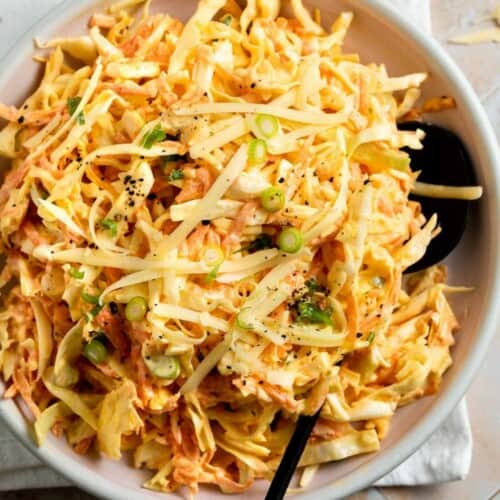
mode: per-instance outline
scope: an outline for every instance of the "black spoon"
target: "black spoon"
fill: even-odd
[[[463,186],[475,184],[474,168],[464,144],[457,135],[439,126],[416,122],[407,122],[399,125],[400,130],[415,130],[419,127],[427,134],[423,141],[424,148],[420,150],[405,150],[411,155],[411,167],[413,171],[421,171],[418,180],[424,183],[454,186]],[[410,199],[420,202],[424,214],[428,219],[436,212],[442,232],[432,240],[423,258],[406,270],[407,273],[422,270],[439,262],[451,253],[460,241],[465,231],[467,222],[470,202],[462,200],[431,198],[414,195],[410,195]]]
[[[407,150],[411,157],[411,167],[413,171],[421,171],[418,180],[425,183],[455,186],[473,185],[474,181],[474,169],[466,149],[462,142],[454,133],[435,125],[417,122],[407,122],[399,125],[400,130],[412,130],[421,129],[427,134],[423,141],[424,148],[420,150]],[[436,212],[441,228],[441,233],[431,242],[423,258],[405,271],[412,272],[424,269],[439,262],[452,252],[462,237],[467,223],[469,202],[460,200],[430,198],[412,195],[409,197],[421,203],[424,215],[428,218]],[[303,415],[299,417],[296,427],[269,488],[265,500],[281,500],[285,494],[310,435],[320,415],[321,409],[313,415]]]

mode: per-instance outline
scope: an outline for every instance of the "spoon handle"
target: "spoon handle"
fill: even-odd
[[[312,415],[301,415],[298,420],[296,427],[272,481],[266,496],[264,500],[282,500],[285,495],[296,468],[299,462],[310,435],[319,417],[321,409]]]

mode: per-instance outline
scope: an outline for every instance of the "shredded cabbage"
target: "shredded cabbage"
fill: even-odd
[[[135,408],[134,403],[136,396],[135,385],[130,381],[125,381],[121,386],[106,395],[101,405],[98,420],[97,436],[100,449],[107,457],[118,460],[121,456],[121,443],[122,435],[137,432],[144,425]]]
[[[66,404],[60,401],[55,403],[44,410],[34,424],[34,428],[36,437],[37,445],[42,446],[48,433],[56,422],[65,417],[71,415],[72,411]]]
[[[46,369],[49,365],[54,343],[52,336],[52,325],[41,304],[35,299],[30,302],[35,316],[37,334],[38,354],[38,377],[42,377]]]

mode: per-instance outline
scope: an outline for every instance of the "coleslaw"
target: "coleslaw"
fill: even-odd
[[[186,485],[194,494],[202,483],[216,484],[223,492],[243,492],[258,478],[272,479],[299,415],[323,411],[301,460],[301,486],[307,486],[319,464],[378,450],[397,408],[438,390],[441,377],[452,362],[450,351],[458,325],[446,294],[469,289],[446,285],[446,268],[438,265],[403,279],[404,270],[421,259],[439,228],[436,215],[427,220],[409,193],[469,199],[481,197],[481,187],[452,188],[419,183],[404,148],[422,148],[423,131],[399,131],[396,121],[415,114],[425,73],[391,77],[384,65],[361,62],[359,55],[341,50],[354,14],[343,11],[327,31],[321,26],[320,12],[309,13],[300,0],[290,0],[292,15],[284,18],[279,1],[249,0],[243,9],[233,0],[202,0],[186,25],[166,13],[150,14],[150,1],[124,0],[90,17],[88,35],[37,42],[47,55],[39,58],[45,69],[37,90],[18,108],[0,104],[0,117],[8,122],[0,132],[0,155],[9,158],[11,165],[0,188],[0,235],[6,261],[0,276],[4,306],[0,314],[0,373],[7,386],[4,398],[21,396],[33,414],[36,439],[41,446],[49,432],[64,437],[78,454],[94,448],[113,460],[131,452],[134,466],[153,471],[144,487],[169,492]],[[450,107],[451,100],[442,98],[435,106]]]

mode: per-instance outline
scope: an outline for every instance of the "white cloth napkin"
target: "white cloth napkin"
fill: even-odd
[[[443,424],[422,447],[397,468],[375,483],[375,486],[391,486],[424,485],[433,483],[463,479],[469,471],[472,451],[472,438],[465,400],[464,399]],[[55,472],[44,466],[14,438],[0,422],[0,491],[33,488],[46,488],[70,485],[69,483]],[[380,0],[407,14],[409,19],[424,30],[430,33],[430,0]],[[31,3],[33,8],[42,6],[40,0],[21,0],[24,10],[17,13],[29,12],[33,14],[33,10],[25,9],[27,3]],[[44,8],[56,5],[61,0],[43,0]],[[16,2],[9,3],[11,9],[16,10]],[[30,17],[27,24],[34,18]],[[40,9],[39,14],[43,13]]]

